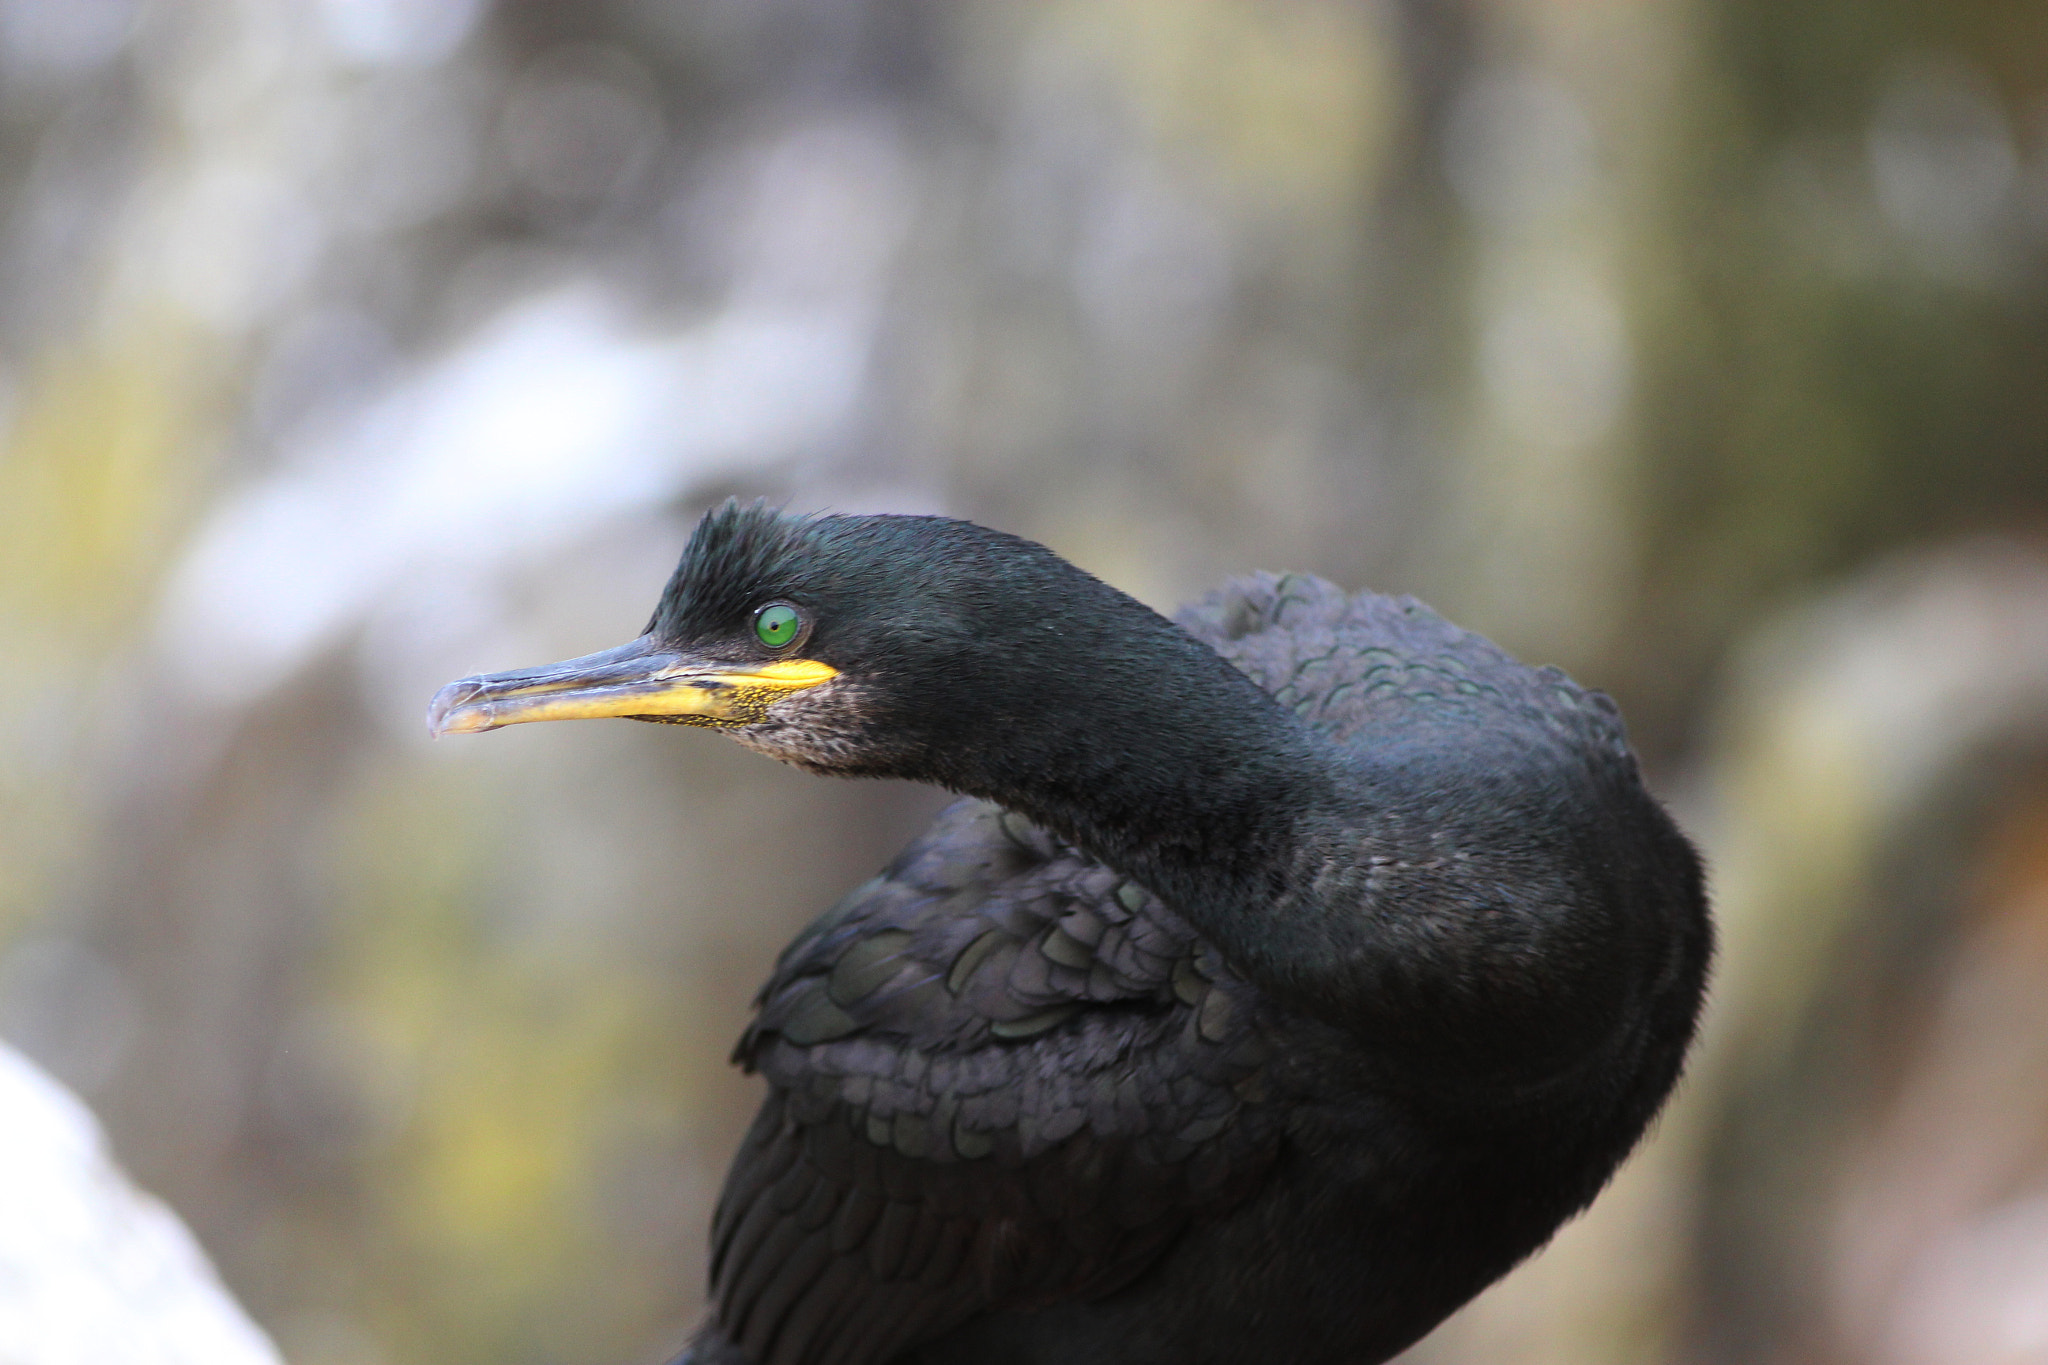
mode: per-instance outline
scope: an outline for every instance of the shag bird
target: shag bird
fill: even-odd
[[[1537,1247],[1594,1197],[1673,1087],[1694,1030],[1712,940],[1697,857],[1642,783],[1614,705],[1551,668],[1530,668],[1411,600],[1352,594],[1300,574],[1241,578],[1169,620],[1031,542],[959,520],[903,516],[798,517],[728,502],[700,522],[643,635],[617,649],[537,669],[466,678],[441,690],[429,714],[435,733],[608,715],[717,728],[751,748],[821,774],[919,779],[963,795],[885,870],[814,922],[778,959],[736,1057],[769,1085],[714,1214],[711,1312],[677,1365],[1141,1365],[1192,1362],[1371,1365],[1398,1352]]]

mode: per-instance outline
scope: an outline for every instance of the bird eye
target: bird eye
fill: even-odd
[[[761,643],[771,648],[782,648],[793,642],[799,633],[802,618],[795,608],[785,603],[773,603],[760,609],[754,617],[754,630]]]

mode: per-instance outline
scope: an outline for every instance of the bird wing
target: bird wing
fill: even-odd
[[[1616,705],[1602,693],[1582,688],[1557,667],[1528,667],[1479,634],[1464,630],[1412,598],[1347,592],[1313,575],[1260,573],[1240,577],[1182,609],[1174,619],[1333,741],[1353,748],[1416,735],[1426,727],[1506,726],[1534,740],[1547,735],[1565,754],[1598,754],[1633,769],[1634,761]]]
[[[957,802],[886,870],[812,925],[781,957],[736,1059],[769,1080],[772,1092],[736,1159],[714,1221],[712,1273],[720,1327],[754,1365],[868,1365],[984,1311],[1110,1293],[1146,1269],[1191,1219],[1225,1208],[1257,1185],[1277,1146],[1277,1129],[1262,1092],[1268,1051],[1253,995],[1210,948],[1150,894],[993,804]]]

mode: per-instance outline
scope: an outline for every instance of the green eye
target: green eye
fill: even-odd
[[[797,636],[801,623],[801,617],[795,608],[787,604],[777,603],[762,608],[755,616],[754,627],[758,639],[769,648],[781,648],[791,643]]]

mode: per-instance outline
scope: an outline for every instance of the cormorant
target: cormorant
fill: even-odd
[[[441,690],[429,714],[436,734],[558,718],[614,716],[716,727],[751,748],[822,774],[919,779],[963,795],[888,867],[810,926],[779,958],[736,1055],[770,1090],[730,1172],[713,1224],[712,1311],[677,1365],[1140,1365],[1191,1362],[1369,1365],[1395,1354],[1528,1254],[1594,1197],[1674,1085],[1695,1026],[1712,939],[1696,855],[1641,782],[1615,706],[1551,668],[1530,668],[1411,600],[1354,595],[1300,574],[1240,578],[1170,621],[1034,543],[959,520],[905,516],[792,516],[729,502],[701,520],[643,635],[620,648],[543,668],[462,679]]]

